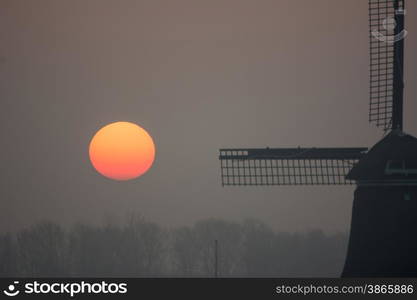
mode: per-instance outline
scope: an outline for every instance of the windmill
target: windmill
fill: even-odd
[[[342,277],[413,277],[417,276],[417,138],[403,132],[403,92],[404,38],[407,33],[404,29],[405,11],[405,0],[369,0],[370,46],[370,88],[369,121],[385,131],[385,137],[371,148],[302,148],[220,149],[221,179],[223,186],[328,185],[356,184],[352,211],[351,228],[347,255]]]

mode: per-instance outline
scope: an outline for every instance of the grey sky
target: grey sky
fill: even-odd
[[[183,225],[208,217],[229,219],[257,218],[282,231],[302,231],[317,228],[332,232],[348,230],[354,187],[272,187],[222,188],[220,183],[218,147],[372,146],[383,134],[368,122],[368,0],[98,0],[46,1],[0,0],[0,96],[1,174],[0,231],[14,230],[42,219],[49,219],[66,224],[77,222],[100,222],[110,216],[123,217],[134,210],[148,219],[169,226]],[[88,144],[93,134],[105,124],[121,120],[134,122],[147,129],[154,139],[157,149],[156,161],[151,171],[139,179],[127,182],[110,181],[95,172],[88,159]],[[407,19],[405,130],[416,137],[417,85],[417,1],[409,1]]]

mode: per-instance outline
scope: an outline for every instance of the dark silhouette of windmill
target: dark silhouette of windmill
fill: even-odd
[[[369,0],[370,44],[370,98],[369,121],[384,129],[386,136],[371,148],[288,148],[242,149],[220,149],[221,177],[223,186],[248,185],[327,185],[356,184],[352,213],[351,227],[348,251],[342,276],[347,277],[417,277],[417,139],[403,132],[403,92],[404,38],[407,33],[404,29],[405,7],[405,0]]]

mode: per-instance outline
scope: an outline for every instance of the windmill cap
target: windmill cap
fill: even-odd
[[[417,183],[417,138],[398,130],[394,130],[385,137],[370,149],[364,157],[351,169],[346,178],[350,180],[361,181],[392,181],[404,180],[409,181],[411,180]]]

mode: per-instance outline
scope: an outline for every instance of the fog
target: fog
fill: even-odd
[[[127,213],[135,212],[159,227],[174,230],[207,219],[221,219],[236,225],[247,219],[257,219],[276,233],[300,234],[307,239],[309,231],[319,230],[331,236],[349,229],[354,186],[302,187],[262,187],[222,188],[217,151],[222,147],[352,147],[371,146],[382,137],[383,132],[368,123],[368,20],[367,1],[357,0],[174,0],[109,0],[39,1],[0,0],[0,119],[1,125],[0,232],[18,234],[43,220],[49,220],[64,231],[79,223],[94,227],[93,232],[101,232],[109,218],[125,220]],[[157,148],[155,164],[145,176],[127,182],[117,182],[104,178],[93,169],[88,159],[88,144],[95,132],[108,123],[121,120],[134,122],[145,128],[153,137]],[[417,108],[416,27],[417,2],[408,0],[406,67],[405,131],[416,136],[417,126],[414,117]],[[337,274],[336,267],[327,273]],[[307,270],[298,272],[307,276]],[[196,275],[208,275],[202,271]]]
[[[0,277],[181,277],[332,277],[339,277],[343,267],[347,241],[346,234],[327,235],[317,230],[302,234],[276,233],[268,226],[257,220],[245,220],[242,224],[213,219],[202,220],[191,226],[167,230],[138,216],[130,215],[123,224],[109,223],[102,227],[94,227],[79,223],[68,231],[56,224],[44,221],[14,235],[0,235]]]

